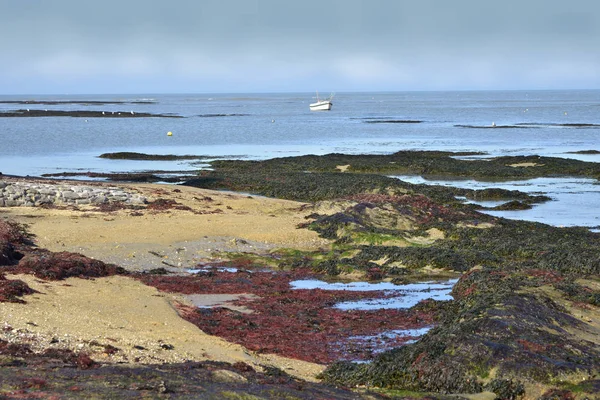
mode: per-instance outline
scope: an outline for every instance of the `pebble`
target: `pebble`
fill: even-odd
[[[51,184],[27,182],[18,182],[0,181],[0,207],[29,207],[40,206],[45,204],[60,205],[80,205],[93,204],[97,205],[106,203],[117,202],[123,202],[129,204],[143,204],[147,203],[147,199],[139,194],[130,193],[121,188],[113,187],[98,187],[82,185],[62,184]]]

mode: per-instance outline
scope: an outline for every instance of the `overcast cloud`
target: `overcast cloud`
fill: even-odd
[[[595,0],[343,0],[299,1],[293,0],[173,0],[160,2],[136,0],[0,0],[0,36],[2,40],[0,70],[0,94],[243,92],[427,90],[600,88],[600,2]]]

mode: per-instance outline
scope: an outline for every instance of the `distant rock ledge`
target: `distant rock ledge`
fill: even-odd
[[[170,118],[184,118],[183,116],[172,114],[157,114],[129,111],[98,111],[82,110],[78,111],[52,110],[28,109],[19,109],[19,110],[0,112],[0,118],[5,117],[69,117],[92,118],[145,118],[149,117]]]

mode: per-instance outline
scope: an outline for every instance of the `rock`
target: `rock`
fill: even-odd
[[[148,202],[146,198],[136,193],[132,194],[122,189],[114,187],[102,188],[93,187],[55,184],[39,184],[27,182],[14,182],[0,181],[0,207],[30,206],[39,206],[43,204],[64,204],[71,205],[104,204],[110,202],[123,202],[131,204],[145,204]]]
[[[212,372],[212,378],[215,382],[222,383],[247,383],[247,378],[237,373],[227,370],[217,370]]]

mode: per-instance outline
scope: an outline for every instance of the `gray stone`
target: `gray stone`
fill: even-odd
[[[70,191],[66,191],[61,193],[61,197],[64,199],[70,200],[74,200],[79,198],[79,196],[77,193]]]
[[[99,196],[92,198],[91,201],[94,204],[103,204],[108,202],[108,198],[104,196]]]
[[[124,201],[128,200],[128,196],[124,195],[114,195],[110,197],[110,200],[115,201]]]
[[[147,203],[147,199],[145,197],[136,194],[129,198],[129,202],[133,204],[143,204]]]

